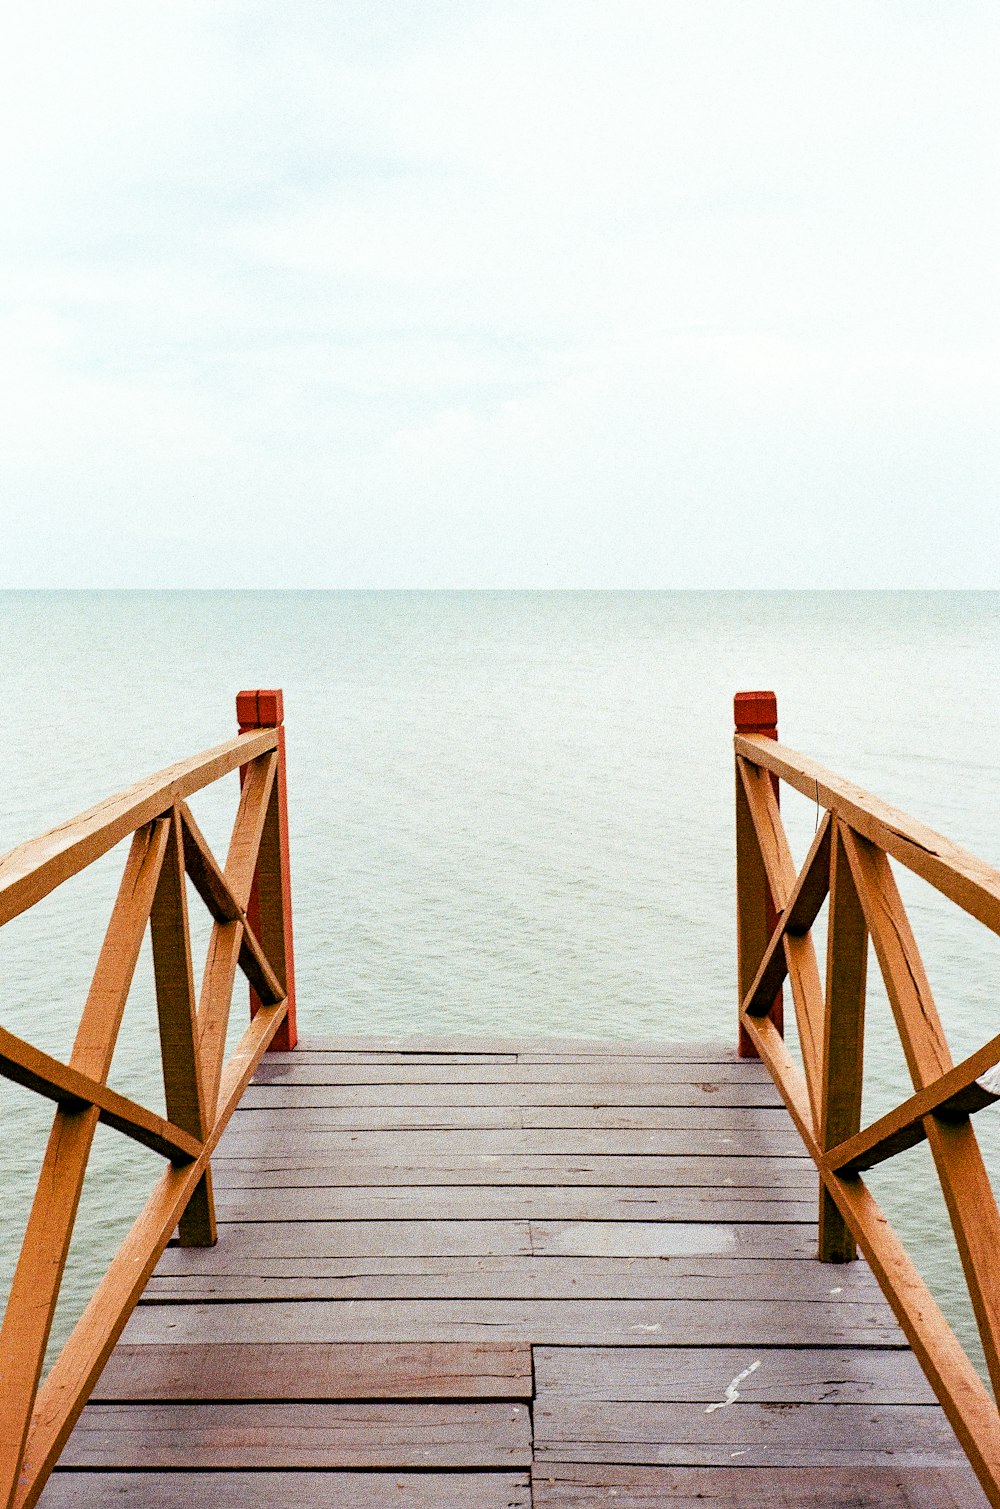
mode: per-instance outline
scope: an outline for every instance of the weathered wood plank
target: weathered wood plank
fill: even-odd
[[[302,1222],[223,1223],[219,1244],[213,1249],[200,1249],[194,1254],[174,1244],[165,1251],[156,1272],[166,1275],[194,1272],[223,1274],[258,1264],[320,1263],[341,1258],[499,1256],[511,1254],[625,1258],[731,1256],[740,1262],[815,1258],[815,1225],[723,1224],[709,1222],[653,1221],[410,1221],[338,1221]]]
[[[223,1272],[203,1273],[194,1262],[186,1272],[152,1276],[144,1295],[147,1301],[368,1299],[384,1298],[583,1299],[768,1300],[772,1298],[813,1300],[826,1304],[861,1298],[870,1302],[881,1292],[865,1264],[835,1274],[836,1284],[816,1261],[744,1261],[722,1258],[447,1257],[343,1259],[323,1262],[313,1259],[231,1261]]]
[[[754,1259],[815,1257],[815,1224],[786,1225],[740,1223],[731,1225],[713,1222],[653,1221],[532,1221],[529,1228],[532,1251],[536,1254],[570,1254],[580,1256],[673,1258],[679,1256],[732,1254],[740,1260]]]
[[[225,1223],[218,1247],[198,1251],[202,1271],[228,1271],[230,1262],[298,1257],[308,1260],[358,1256],[497,1255],[533,1252],[528,1220],[493,1221],[483,1220],[442,1221],[438,1220],[336,1220],[299,1223],[272,1222],[254,1223]],[[190,1271],[186,1253],[175,1243],[164,1252],[159,1270],[165,1273]]]
[[[740,1400],[760,1404],[849,1404],[935,1405],[935,1398],[913,1354],[903,1346],[897,1349],[812,1347],[799,1349],[763,1348],[555,1348],[539,1346],[534,1349],[535,1386],[539,1400],[566,1398],[596,1401],[718,1404],[735,1378]]]
[[[57,1471],[39,1501],[42,1509],[106,1509],[111,1502],[129,1509],[255,1509],[273,1505],[286,1509],[429,1509],[526,1509],[532,1509],[527,1474],[484,1472],[415,1473],[353,1472],[139,1472]]]
[[[152,1401],[259,1401],[446,1398],[527,1399],[532,1398],[532,1353],[527,1345],[412,1344],[400,1345],[336,1343],[298,1345],[233,1343],[117,1347],[94,1390],[93,1402]]]
[[[638,1219],[788,1222],[815,1221],[815,1196],[773,1196],[767,1191],[735,1187],[723,1190],[708,1188],[644,1188],[632,1191],[601,1186],[528,1186],[517,1188],[488,1186],[343,1187],[333,1186],[297,1189],[220,1190],[217,1205],[220,1220],[308,1221],[331,1219]]]
[[[782,1103],[772,1081],[730,1083],[706,1077],[702,1082],[591,1082],[543,1084],[496,1083],[470,1085],[442,1083],[391,1084],[296,1085],[255,1082],[248,1088],[243,1103],[246,1108],[304,1108],[334,1106],[444,1106],[485,1105],[538,1107],[549,1106],[727,1106],[732,1107],[777,1106]]]
[[[745,1468],[733,1462],[723,1468],[643,1467],[545,1463],[534,1470],[532,1477],[533,1509],[591,1509],[594,1504],[614,1503],[616,1509],[742,1509],[848,1509],[982,1509],[988,1502],[967,1466],[931,1467],[873,1467]]]
[[[458,1341],[528,1342],[552,1345],[815,1345],[819,1335],[826,1345],[900,1345],[900,1332],[883,1302],[731,1301],[601,1301],[549,1300],[497,1300],[486,1308],[479,1300],[306,1302],[143,1305],[130,1317],[122,1339],[129,1344],[200,1342]]]
[[[810,1158],[664,1156],[614,1155],[479,1154],[462,1157],[429,1154],[410,1162],[372,1160],[353,1155],[331,1160],[323,1156],[278,1154],[274,1156],[231,1157],[216,1164],[216,1187],[221,1198],[223,1190],[319,1188],[328,1186],[363,1187],[418,1185],[485,1185],[512,1189],[524,1186],[607,1186],[619,1189],[654,1188],[692,1188],[758,1190],[810,1199],[817,1186],[815,1167]]]
[[[941,1466],[963,1461],[961,1450],[941,1410],[937,1406],[863,1404],[734,1404],[709,1413],[702,1404],[593,1401],[550,1395],[534,1407],[534,1461],[611,1462],[640,1465],[731,1465],[736,1452],[742,1466],[879,1465]]]
[[[783,1157],[808,1162],[793,1126],[762,1130],[670,1129],[647,1131],[598,1128],[478,1128],[353,1130],[342,1128],[297,1131],[298,1117],[284,1117],[285,1127],[244,1121],[224,1132],[213,1161],[217,1171],[225,1159],[247,1156],[325,1161],[348,1156],[381,1162],[410,1163],[447,1157],[460,1150],[462,1155],[519,1158],[529,1155],[568,1156],[615,1155],[732,1157],[749,1159]]]
[[[759,1062],[678,1063],[647,1058],[637,1061],[592,1057],[588,1059],[499,1062],[471,1064],[445,1060],[431,1064],[421,1061],[403,1064],[369,1063],[343,1063],[335,1056],[326,1057],[314,1054],[302,1058],[263,1063],[255,1079],[256,1084],[310,1086],[430,1084],[466,1085],[589,1084],[696,1084],[707,1079],[719,1084],[768,1085],[771,1077]]]
[[[233,1119],[236,1136],[261,1133],[265,1130],[303,1133],[326,1130],[459,1130],[464,1128],[495,1130],[599,1129],[652,1131],[663,1130],[786,1131],[790,1122],[784,1106],[733,1107],[707,1103],[702,1106],[644,1106],[635,1108],[615,1106],[549,1106],[539,1107],[458,1105],[454,1106],[352,1106],[296,1107],[293,1116],[286,1114],[288,1107],[242,1107]]]
[[[357,1052],[417,1054],[428,1053],[450,1056],[456,1053],[472,1053],[486,1056],[531,1054],[556,1057],[567,1055],[606,1057],[610,1054],[625,1057],[675,1058],[679,1061],[700,1062],[732,1061],[736,1058],[732,1042],[725,1039],[649,1039],[584,1037],[568,1038],[531,1034],[517,1037],[473,1034],[435,1034],[406,1033],[394,1035],[343,1035],[301,1034],[295,1053]]]
[[[531,1466],[531,1422],[527,1406],[520,1402],[390,1403],[296,1403],[92,1405],[86,1407],[63,1454],[64,1467],[168,1469],[327,1468],[426,1468]]]

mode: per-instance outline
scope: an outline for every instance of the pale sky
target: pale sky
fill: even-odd
[[[1000,11],[993,0],[512,0],[65,0],[7,1],[0,50],[0,586],[641,587],[1000,587]]]

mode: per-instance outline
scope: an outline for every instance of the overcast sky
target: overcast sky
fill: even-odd
[[[1000,295],[1000,14],[994,0],[716,0],[156,0],[38,0],[5,7],[0,63],[0,586],[1000,586]]]

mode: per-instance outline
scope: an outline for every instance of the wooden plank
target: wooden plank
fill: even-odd
[[[162,1255],[157,1272],[166,1275],[196,1271],[221,1274],[244,1265],[301,1261],[315,1263],[342,1258],[437,1256],[565,1255],[636,1258],[649,1257],[733,1256],[740,1261],[808,1258],[814,1263],[815,1224],[787,1226],[669,1221],[610,1221],[442,1220],[358,1221],[337,1220],[295,1224],[286,1222],[223,1223],[221,1240],[214,1249],[182,1249],[173,1243]]]
[[[425,1154],[419,1161],[370,1160],[356,1154],[331,1161],[322,1155],[300,1154],[227,1158],[216,1165],[216,1184],[219,1192],[245,1189],[403,1186],[408,1185],[487,1185],[509,1189],[539,1185],[600,1185],[618,1189],[659,1188],[756,1189],[808,1199],[816,1188],[816,1170],[810,1158],[669,1156],[615,1155],[484,1154],[461,1157]]]
[[[348,1130],[328,1129],[298,1130],[299,1117],[283,1117],[284,1128],[269,1117],[266,1127],[261,1125],[265,1112],[254,1120],[235,1118],[218,1144],[214,1162],[217,1172],[228,1158],[281,1156],[288,1160],[327,1162],[347,1156],[380,1163],[411,1164],[424,1159],[452,1159],[459,1149],[465,1157],[584,1156],[682,1156],[695,1150],[705,1158],[723,1157],[750,1161],[759,1157],[804,1160],[802,1141],[787,1119],[785,1127],[731,1131],[710,1128],[646,1130],[575,1128],[480,1128]]]
[[[63,1455],[64,1467],[238,1470],[248,1468],[394,1468],[514,1467],[531,1465],[531,1421],[527,1405],[517,1402],[452,1402],[300,1403],[189,1404],[89,1405],[83,1413]]]
[[[781,1098],[771,1082],[733,1083],[708,1078],[700,1083],[638,1082],[615,1083],[499,1084],[454,1085],[447,1083],[319,1086],[272,1084],[256,1081],[248,1088],[244,1104],[249,1110],[256,1107],[272,1109],[370,1105],[385,1106],[459,1106],[468,1104],[531,1107],[563,1106],[668,1107],[719,1105],[729,1107],[778,1106]]]
[[[819,1125],[820,1146],[824,1152],[856,1134],[860,1127],[863,1078],[864,1023],[868,945],[867,926],[844,845],[840,820],[836,821],[830,860],[830,897]],[[856,1256],[856,1243],[838,1207],[821,1180],[819,1200],[819,1258],[826,1262],[850,1263]]]
[[[248,1399],[265,1401],[438,1398],[527,1399],[532,1398],[532,1353],[527,1345],[408,1344],[404,1345],[332,1343],[295,1345],[230,1343],[117,1347],[92,1394],[92,1402],[155,1401],[230,1401]]]
[[[813,1255],[815,1251],[815,1225],[721,1224],[714,1222],[685,1223],[679,1220],[642,1222],[638,1220],[557,1222],[534,1220],[530,1224],[531,1249],[535,1254],[622,1257],[722,1256],[730,1253],[741,1261],[773,1258],[787,1259]]]
[[[961,1450],[941,1410],[935,1406],[911,1405],[798,1403],[778,1406],[739,1401],[710,1413],[702,1404],[597,1401],[550,1395],[536,1400],[534,1411],[534,1450],[536,1464],[551,1461],[681,1465],[732,1465],[735,1451],[742,1466],[888,1465],[941,1466],[961,1461]]]
[[[225,1223],[221,1242],[213,1249],[198,1249],[196,1260],[202,1271],[225,1271],[230,1262],[301,1257],[310,1260],[376,1255],[390,1256],[530,1254],[533,1248],[528,1220],[389,1220],[337,1220],[296,1224],[283,1222]],[[158,1272],[190,1271],[191,1254],[173,1244],[163,1252]]]
[[[18,846],[0,858],[0,926],[9,921],[96,860],[134,831],[170,810],[174,802],[186,798],[242,764],[276,747],[276,732],[265,730],[231,739],[203,753],[176,763],[106,800],[44,834]]]
[[[777,1294],[783,1299],[812,1300],[826,1307],[862,1300],[871,1303],[881,1297],[876,1281],[864,1266],[836,1276],[841,1282],[831,1286],[830,1274],[814,1261],[760,1260],[749,1263],[730,1258],[588,1258],[560,1256],[377,1258],[331,1260],[293,1259],[236,1263],[233,1259],[225,1270],[203,1273],[193,1263],[187,1272],[154,1275],[147,1285],[143,1303],[227,1301],[390,1299],[571,1299],[768,1300]]]
[[[531,1509],[530,1487],[525,1473],[469,1472],[267,1472],[141,1472],[57,1471],[40,1500],[41,1509],[105,1509],[110,1502],[131,1509],[249,1509],[253,1506],[280,1506],[286,1509],[394,1509]]]
[[[551,1129],[642,1131],[718,1131],[730,1133],[779,1130],[787,1131],[789,1123],[783,1106],[747,1107],[720,1106],[706,1101],[705,1105],[681,1107],[562,1106],[526,1107],[504,1105],[490,1106],[346,1106],[297,1107],[292,1117],[287,1107],[241,1106],[232,1119],[233,1136],[254,1138],[265,1130],[279,1134],[282,1128],[299,1134],[330,1130],[393,1131],[442,1131],[472,1129],[541,1131]]]
[[[845,821],[847,825],[921,877],[993,931],[1000,932],[1000,874],[995,868],[954,844],[930,828],[850,782],[834,774],[807,757],[772,741],[736,736],[737,754],[774,774]]]
[[[557,1345],[813,1345],[820,1334],[826,1345],[900,1345],[900,1334],[883,1302],[831,1302],[827,1305],[804,1301],[730,1302],[673,1301],[497,1300],[487,1308],[479,1300],[307,1302],[144,1305],[134,1310],[123,1336],[128,1344],[243,1341],[296,1343],[334,1341],[410,1342],[415,1341],[494,1341]]]
[[[264,1221],[471,1219],[593,1219],[746,1221],[779,1223],[815,1221],[815,1193],[800,1198],[793,1193],[775,1197],[763,1190],[700,1188],[644,1188],[632,1191],[602,1186],[529,1186],[514,1188],[488,1186],[427,1186],[395,1187],[320,1187],[297,1189],[219,1190],[218,1206],[219,1220]]]
[[[931,1467],[869,1467],[745,1468],[736,1461],[722,1468],[649,1467],[544,1463],[532,1472],[532,1492],[534,1509],[589,1509],[596,1503],[614,1502],[615,1509],[747,1509],[761,1509],[762,1504],[777,1509],[978,1509],[988,1503],[967,1466]]]
[[[911,1351],[904,1349],[812,1347],[800,1349],[723,1347],[717,1348],[534,1348],[534,1363],[537,1398],[568,1398],[597,1401],[718,1404],[725,1399],[728,1386],[739,1376],[738,1395],[743,1402],[762,1404],[823,1404],[928,1405],[936,1408],[936,1400]]]
[[[489,1056],[528,1053],[559,1057],[566,1054],[603,1058],[609,1056],[672,1058],[687,1062],[729,1061],[737,1057],[732,1043],[722,1039],[643,1039],[627,1037],[552,1037],[532,1033],[515,1036],[500,1036],[485,1034],[438,1034],[405,1033],[392,1035],[348,1034],[302,1034],[295,1053],[355,1052],[416,1054],[431,1053],[438,1054],[471,1053]]]
[[[768,1077],[762,1065],[755,1063],[678,1064],[645,1058],[639,1064],[626,1060],[581,1060],[468,1064],[443,1062],[398,1064],[332,1062],[315,1054],[296,1060],[294,1053],[287,1059],[262,1063],[255,1082],[261,1085],[318,1086],[451,1085],[546,1085],[553,1084],[622,1085],[643,1084],[690,1085],[710,1081],[722,1085],[768,1085]]]

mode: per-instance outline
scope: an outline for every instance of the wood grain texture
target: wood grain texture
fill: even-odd
[[[591,1258],[568,1256],[376,1258],[320,1261],[314,1258],[231,1263],[224,1273],[201,1273],[193,1263],[188,1273],[155,1274],[146,1286],[145,1302],[232,1300],[427,1298],[432,1299],[628,1299],[769,1300],[779,1293],[783,1299],[814,1300],[830,1306],[861,1298],[871,1302],[878,1294],[878,1286],[866,1268],[837,1275],[837,1284],[813,1261],[754,1261],[706,1257]]]
[[[497,1300],[487,1306],[480,1300],[353,1300],[342,1303],[295,1301],[142,1305],[132,1313],[123,1337],[130,1344],[251,1341],[255,1342],[368,1341],[392,1342],[435,1341],[480,1342],[485,1340],[555,1345],[734,1345],[808,1346],[822,1335],[825,1345],[900,1345],[900,1332],[881,1300],[839,1302],[832,1296],[828,1305],[818,1301],[743,1301]]]
[[[724,1468],[669,1468],[545,1463],[532,1472],[533,1509],[589,1509],[596,1504],[613,1504],[616,1509],[761,1509],[764,1505],[778,1509],[979,1509],[988,1502],[968,1467],[939,1468],[869,1467],[749,1468],[734,1461]]]
[[[483,1509],[531,1509],[530,1485],[526,1473],[473,1472],[294,1472],[140,1472],[57,1471],[39,1502],[43,1509],[106,1509],[110,1503],[130,1509],[266,1509],[366,1509]]]
[[[534,1348],[535,1381],[538,1398],[561,1397],[595,1401],[717,1404],[724,1399],[728,1384],[741,1373],[738,1394],[744,1402],[775,1404],[852,1404],[935,1405],[934,1395],[909,1349],[844,1348],[673,1348],[539,1347]]]
[[[710,1413],[702,1404],[579,1400],[561,1395],[536,1399],[534,1414],[534,1450],[536,1463],[555,1461],[642,1464],[730,1466],[737,1452],[742,1466],[890,1465],[939,1466],[962,1462],[962,1452],[940,1409],[926,1405],[791,1403],[734,1403]]]
[[[92,1394],[92,1402],[154,1401],[260,1401],[445,1398],[532,1399],[532,1353],[527,1345],[316,1343],[302,1345],[233,1343],[117,1347]]]
[[[383,1469],[527,1466],[531,1461],[531,1421],[527,1405],[517,1402],[407,1402],[303,1403],[262,1403],[220,1404],[146,1404],[139,1408],[110,1404],[91,1404],[84,1410],[62,1459],[64,1467],[168,1469],[323,1468]]]

